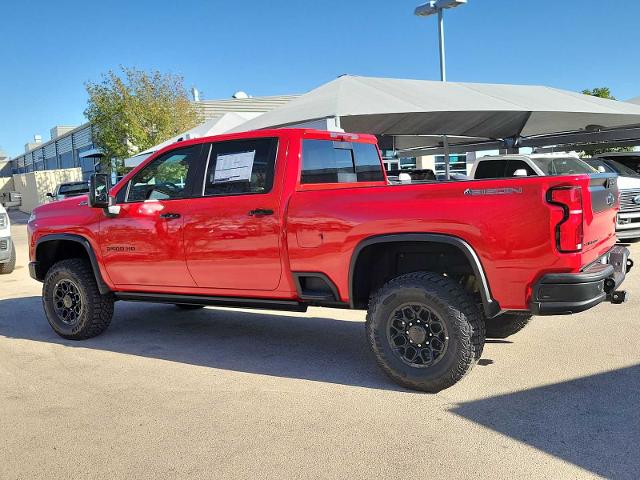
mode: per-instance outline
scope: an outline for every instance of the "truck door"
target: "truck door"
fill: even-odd
[[[196,286],[186,266],[183,233],[184,218],[192,192],[194,181],[205,159],[201,157],[202,144],[172,150],[158,157],[138,172],[117,196],[117,201],[120,211],[117,215],[100,220],[100,246],[105,267],[112,281],[118,285],[136,285],[148,287],[179,287]]]
[[[188,204],[185,214],[184,234],[187,265],[198,287],[217,289],[252,290],[272,291],[277,288],[282,273],[280,247],[281,223],[279,201],[283,177],[275,175],[276,156],[281,157],[278,163],[283,164],[287,145],[278,145],[278,138],[255,138],[220,142],[209,144],[210,151],[206,167],[202,173],[201,196]]]

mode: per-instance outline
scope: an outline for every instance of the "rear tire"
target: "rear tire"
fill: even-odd
[[[16,262],[16,254],[15,245],[12,240],[9,240],[10,244],[11,252],[10,257],[8,261],[4,263],[0,263],[0,274],[9,274],[13,272],[15,268]]]
[[[175,304],[175,305],[178,309],[185,310],[196,310],[204,308],[204,305],[184,304]]]
[[[367,337],[378,364],[394,381],[407,388],[435,393],[454,385],[469,371],[481,356],[485,339],[484,322],[476,303],[469,293],[451,279],[432,272],[415,272],[399,276],[383,285],[371,298],[366,323]]]
[[[49,324],[58,335],[68,340],[82,340],[97,336],[107,329],[112,319],[114,307],[114,298],[111,293],[102,295],[99,291],[92,268],[88,262],[82,259],[76,258],[58,261],[47,272],[43,286],[43,305]]]
[[[531,314],[523,313],[507,313],[485,320],[486,328],[486,334],[487,338],[503,339],[515,334],[521,330],[530,323],[532,316]]]

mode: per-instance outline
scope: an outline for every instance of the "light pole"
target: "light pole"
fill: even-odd
[[[446,62],[445,51],[444,22],[443,13],[445,9],[454,8],[467,3],[467,0],[432,0],[415,8],[414,14],[423,17],[430,16],[436,14],[438,15],[439,48],[440,60],[440,76],[442,82],[446,82]],[[450,180],[450,164],[448,138],[443,134],[443,147],[445,159],[445,176],[446,180]]]
[[[440,63],[441,81],[446,82],[446,76],[445,44],[444,35],[444,23],[443,14],[444,10],[457,7],[466,4],[468,0],[432,0],[415,8],[414,14],[418,16],[425,17],[437,14],[438,16],[439,43]]]

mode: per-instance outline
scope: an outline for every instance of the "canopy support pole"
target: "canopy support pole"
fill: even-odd
[[[443,146],[445,166],[445,180],[450,180],[450,152],[448,140],[447,135],[443,135],[442,137],[443,141]]]

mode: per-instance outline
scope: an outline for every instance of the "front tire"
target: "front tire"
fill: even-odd
[[[414,272],[399,276],[383,285],[371,298],[366,323],[366,333],[372,350],[380,367],[396,382],[407,388],[435,393],[454,385],[469,371],[481,356],[485,339],[484,322],[474,299],[456,282],[439,274],[428,272]]]
[[[10,257],[8,261],[4,263],[0,263],[0,274],[9,274],[13,272],[15,268],[16,262],[16,254],[15,245],[12,240],[9,240],[10,244],[11,252]]]
[[[97,336],[107,329],[112,319],[114,307],[114,299],[112,294],[100,294],[90,263],[78,258],[61,260],[54,264],[47,272],[43,286],[43,305],[49,324],[58,335],[68,340],[82,340]]]

